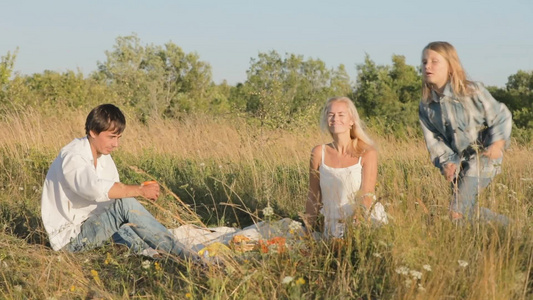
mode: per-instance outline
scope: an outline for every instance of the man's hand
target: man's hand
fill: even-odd
[[[151,200],[155,200],[159,197],[160,185],[155,181],[148,181],[150,182],[145,182],[140,185],[128,185],[118,182],[115,183],[111,188],[108,193],[108,197],[111,199],[116,199],[132,197],[138,197],[140,196]]]
[[[457,165],[453,163],[448,163],[443,167],[442,172],[443,176],[447,179],[446,180],[451,182],[455,177],[455,174],[457,169]]]
[[[490,159],[495,159],[499,158],[503,156],[503,149],[505,144],[505,140],[500,140],[491,144],[485,152],[482,154]]]
[[[159,184],[155,181],[146,181],[148,182],[143,182],[140,189],[141,191],[141,196],[154,201],[159,197],[160,189],[160,188]]]

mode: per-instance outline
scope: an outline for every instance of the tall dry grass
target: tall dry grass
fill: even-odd
[[[183,298],[233,299],[533,299],[533,293],[533,207],[533,160],[530,146],[513,145],[507,152],[502,172],[479,199],[481,204],[511,217],[514,223],[507,229],[482,223],[456,228],[447,218],[449,187],[435,168],[430,165],[424,143],[419,139],[400,141],[392,138],[375,136],[380,154],[377,194],[385,205],[391,221],[386,227],[374,228],[363,224],[352,229],[342,246],[320,242],[304,241],[304,248],[283,254],[261,254],[246,256],[230,269],[200,269],[193,265],[168,261],[152,261],[132,255],[122,248],[110,245],[90,252],[74,254],[50,251],[40,220],[40,188],[48,167],[60,148],[76,137],[84,136],[83,127],[87,111],[66,110],[45,115],[34,108],[16,111],[4,111],[0,120],[0,170],[0,280],[0,297],[8,299],[145,298],[154,299]],[[278,217],[297,217],[305,202],[309,154],[312,147],[330,140],[313,126],[292,131],[272,130],[254,126],[239,118],[223,119],[204,116],[192,116],[177,120],[154,120],[144,125],[130,118],[119,149],[113,155],[121,172],[122,180],[130,183],[139,182],[150,176],[157,179],[188,204],[210,225],[245,225],[262,219],[261,209],[268,205],[273,206]],[[169,193],[159,200],[160,207],[148,207],[166,226],[180,226],[173,215],[184,211]],[[132,166],[141,169],[147,173],[136,173]]]

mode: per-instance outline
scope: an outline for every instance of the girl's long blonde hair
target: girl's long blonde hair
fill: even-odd
[[[346,97],[334,97],[327,100],[322,112],[320,124],[321,129],[330,133],[328,123],[328,117],[329,109],[332,103],[337,102],[341,102],[346,104],[349,112],[352,117],[354,124],[350,130],[350,137],[352,141],[352,146],[354,153],[360,154],[369,146],[373,146],[374,143],[364,130],[363,125],[356,108],[353,102],[350,98]]]
[[[456,50],[450,43],[442,41],[436,41],[428,44],[422,51],[422,58],[426,50],[431,50],[436,52],[445,58],[448,64],[449,70],[448,80],[450,83],[454,93],[459,96],[468,96],[472,94],[473,82],[467,79],[466,73],[461,63]],[[422,99],[427,102],[431,97],[431,85],[423,79],[422,94]]]

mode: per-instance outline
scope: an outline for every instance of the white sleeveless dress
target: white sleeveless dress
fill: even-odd
[[[320,167],[319,167],[322,204],[321,212],[324,217],[324,235],[326,238],[333,237],[343,238],[345,231],[345,223],[353,221],[353,217],[355,210],[357,192],[360,190],[362,178],[361,156],[357,164],[344,168],[333,168],[328,166],[324,163],[325,151],[325,145],[322,145],[322,155]],[[371,220],[380,223],[389,223],[382,203],[375,203],[371,215]]]

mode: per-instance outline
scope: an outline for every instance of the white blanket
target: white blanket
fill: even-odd
[[[281,237],[290,238],[303,235],[303,228],[300,223],[288,218],[285,218],[278,221],[267,222],[265,221],[240,229],[228,227],[204,228],[194,225],[185,225],[170,230],[177,240],[186,246],[197,252],[212,243],[219,242],[227,245],[232,238],[236,235],[242,235],[253,241],[257,241],[261,239],[269,239],[275,237]]]

